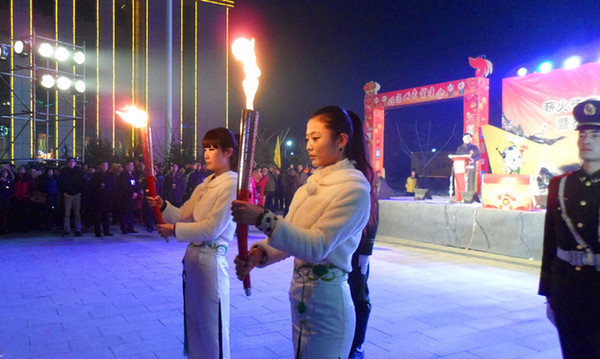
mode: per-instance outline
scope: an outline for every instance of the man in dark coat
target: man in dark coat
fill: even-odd
[[[475,187],[476,167],[476,163],[481,157],[479,148],[475,145],[471,143],[472,141],[472,134],[467,132],[463,136],[463,144],[458,147],[456,151],[456,155],[469,155],[470,158],[466,165],[466,172],[467,176],[466,187],[466,191],[478,191]]]
[[[129,162],[124,165],[124,169],[117,179],[116,185],[118,194],[116,200],[122,205],[122,210],[120,220],[120,226],[122,234],[137,233],[134,228],[134,216],[135,206],[137,198],[140,193],[138,182],[133,172],[134,168],[133,162]]]
[[[64,218],[63,229],[63,236],[69,235],[71,231],[71,211],[74,215],[75,227],[75,236],[81,236],[81,201],[82,193],[87,185],[80,168],[76,166],[76,159],[72,157],[67,160],[67,166],[65,166],[61,172],[59,179],[59,189],[63,194]]]
[[[96,237],[109,236],[113,236],[110,232],[110,213],[112,206],[112,201],[114,182],[114,177],[108,173],[108,162],[104,161],[100,163],[98,170],[91,176],[89,184],[92,212],[95,235]]]
[[[600,200],[600,101],[589,100],[576,105],[572,112],[577,122],[579,155],[583,162],[580,169],[551,179],[547,200],[540,281],[538,293],[546,297],[548,317],[557,327],[564,359],[585,358],[600,358],[600,261],[599,222]]]

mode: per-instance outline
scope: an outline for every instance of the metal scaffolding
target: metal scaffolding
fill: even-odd
[[[85,57],[85,42],[82,46],[36,35],[35,28],[31,37],[12,40],[10,44],[10,63],[8,71],[0,72],[0,86],[6,86],[10,94],[10,111],[0,114],[0,125],[10,128],[10,145],[0,149],[0,160],[15,162],[64,159],[68,157],[75,157],[85,161],[85,141],[86,98],[85,89],[75,90],[75,84],[85,86],[85,60],[80,64],[76,62],[73,55],[79,52]],[[15,45],[19,39],[26,45],[24,51],[19,53],[15,52]],[[42,44],[53,54],[40,54],[39,49]],[[62,51],[67,56],[63,60],[58,53]]]

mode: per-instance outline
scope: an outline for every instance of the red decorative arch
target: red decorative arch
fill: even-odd
[[[371,81],[364,86],[365,95],[364,104],[366,133],[368,137],[373,164],[375,172],[383,170],[384,148],[384,134],[385,110],[397,108],[404,106],[463,98],[464,108],[463,114],[464,118],[464,132],[469,132],[473,134],[473,143],[479,147],[482,153],[482,160],[477,164],[480,169],[487,169],[487,165],[485,153],[485,148],[480,131],[481,126],[489,123],[489,79],[484,77],[470,78],[400,90],[382,93],[378,93],[380,86],[377,82]]]

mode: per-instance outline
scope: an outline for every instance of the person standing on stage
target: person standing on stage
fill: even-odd
[[[179,208],[158,196],[147,198],[150,206],[158,205],[161,209],[165,223],[158,225],[159,234],[165,238],[172,236],[182,242],[189,242],[183,261],[184,269],[184,289],[185,345],[189,358],[230,358],[229,329],[230,308],[228,266],[225,256],[229,242],[233,239],[235,228],[229,209],[230,203],[236,198],[237,186],[237,173],[232,171],[237,165],[237,142],[232,132],[224,127],[208,130],[203,139],[204,156],[207,168],[214,172],[195,188],[189,200]]]
[[[121,205],[120,220],[120,227],[122,234],[134,233],[138,233],[134,227],[134,217],[136,201],[141,192],[138,181],[134,173],[134,162],[126,162],[124,165],[124,170],[120,173],[115,185],[117,194],[114,199]]]
[[[355,329],[355,314],[348,281],[348,274],[352,269],[351,259],[359,244],[362,232],[370,217],[372,205],[376,200],[373,170],[369,161],[362,121],[358,116],[337,106],[328,106],[313,113],[307,123],[306,138],[306,148],[313,165],[319,168],[308,179],[307,183],[296,191],[285,219],[270,211],[243,201],[233,201],[232,206],[233,219],[238,223],[253,224],[269,237],[251,247],[247,261],[236,258],[236,275],[242,280],[256,265],[263,267],[294,255],[294,270],[289,296],[291,302],[295,358],[347,358],[350,353]]]
[[[587,100],[574,107],[573,112],[579,133],[577,144],[582,164],[581,169],[551,179],[547,199],[540,281],[538,293],[546,297],[548,317],[557,328],[563,355],[565,359],[586,358],[600,358],[600,243],[599,239],[600,185],[600,101]]]
[[[469,155],[471,158],[467,161],[466,170],[467,178],[466,185],[467,183],[466,191],[478,191],[475,187],[476,165],[477,162],[481,157],[479,148],[475,145],[471,143],[472,141],[472,134],[467,132],[463,136],[463,144],[458,147],[456,151],[456,155]]]
[[[415,194],[415,189],[418,188],[418,176],[414,167],[411,171],[411,175],[407,178],[405,185],[407,196],[414,196]]]

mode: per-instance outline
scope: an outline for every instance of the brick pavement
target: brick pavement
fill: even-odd
[[[4,354],[3,358],[182,358],[182,338],[181,260],[186,244],[174,242],[166,243],[155,235],[142,233],[97,239],[88,233],[79,238],[60,238],[57,233],[33,232],[25,235],[0,237],[0,349]],[[387,238],[379,238],[372,259],[370,285],[373,308],[367,336],[367,358],[433,358],[456,359],[493,358],[549,359],[561,357],[556,332],[545,318],[543,298],[536,295],[539,263],[407,241],[386,242]],[[232,358],[292,358],[290,311],[287,296],[293,262],[289,259],[266,268],[252,271],[253,295],[246,298],[239,280],[232,279],[232,309],[231,328]],[[227,256],[231,262],[238,249],[232,244]],[[260,237],[254,233],[250,241]]]

